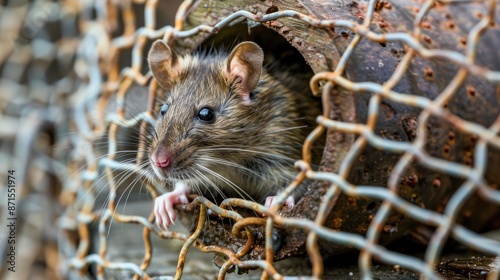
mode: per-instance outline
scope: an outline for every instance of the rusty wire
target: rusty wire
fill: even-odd
[[[7,104],[44,101],[48,111],[57,106],[57,98],[49,98],[48,91],[58,95],[71,94],[64,105],[71,109],[72,137],[57,139],[58,145],[64,146],[70,144],[71,159],[66,166],[54,161],[58,169],[50,171],[63,179],[63,189],[59,197],[54,199],[66,207],[59,220],[63,243],[69,249],[69,257],[61,262],[65,272],[75,271],[84,276],[89,264],[97,264],[97,276],[102,279],[106,270],[123,269],[132,271],[136,278],[150,279],[146,272],[152,257],[151,233],[165,239],[176,239],[185,243],[180,252],[176,278],[182,277],[184,260],[189,247],[193,246],[204,252],[216,252],[226,256],[227,260],[220,269],[219,278],[222,279],[231,267],[262,269],[262,278],[279,279],[285,277],[273,266],[272,227],[278,225],[305,229],[308,233],[306,249],[313,268],[313,278],[320,279],[323,273],[323,265],[318,246],[318,238],[341,244],[349,244],[360,250],[359,267],[363,279],[371,279],[371,262],[374,257],[387,264],[396,264],[432,279],[441,279],[434,268],[441,254],[442,248],[449,236],[475,250],[499,256],[500,242],[478,235],[453,221],[468,197],[474,192],[479,192],[494,203],[500,204],[500,192],[492,189],[484,181],[485,159],[488,145],[500,148],[500,115],[491,127],[486,127],[464,120],[444,109],[443,105],[452,97],[468,75],[475,75],[492,82],[500,82],[500,73],[474,64],[475,53],[481,35],[494,20],[497,2],[493,0],[485,1],[489,6],[489,14],[476,24],[467,39],[467,50],[465,54],[447,50],[429,49],[420,43],[422,20],[437,2],[447,4],[464,1],[425,1],[414,20],[412,32],[379,34],[369,29],[377,0],[369,1],[362,25],[348,20],[319,20],[295,11],[281,11],[260,16],[246,11],[237,11],[213,26],[201,25],[189,30],[183,30],[183,20],[194,1],[187,0],[179,7],[174,26],[157,27],[155,15],[158,1],[145,1],[145,23],[143,27],[136,26],[135,15],[131,2],[111,3],[93,6],[97,14],[96,21],[84,16],[91,3],[74,1],[51,7],[45,21],[81,14],[78,24],[80,29],[80,37],[62,39],[59,43],[37,38],[13,53],[14,43],[8,48],[0,47],[0,62],[8,67],[13,63],[21,63],[25,68],[29,60],[54,60],[66,55],[75,57],[73,72],[53,85],[45,84],[41,91],[32,90],[36,85],[24,85],[20,80],[1,78],[2,124],[9,123],[8,128],[2,128],[2,141],[12,140],[21,133],[17,129],[22,122],[35,130],[43,125],[35,119],[50,116],[49,121],[61,122],[45,111],[17,116],[7,113]],[[162,38],[168,42],[193,36],[202,32],[215,33],[237,20],[248,19],[257,22],[271,21],[282,18],[293,18],[316,28],[344,27],[356,34],[333,71],[317,73],[310,82],[313,93],[322,95],[325,115],[318,117],[318,127],[309,135],[304,144],[303,160],[296,163],[299,171],[296,178],[277,200],[282,202],[306,178],[329,182],[331,186],[325,195],[315,221],[281,217],[277,213],[278,207],[268,209],[258,204],[240,199],[228,199],[218,206],[201,197],[196,198],[189,207],[200,207],[200,216],[197,228],[191,236],[180,233],[160,231],[153,225],[153,214],[147,218],[120,214],[116,208],[119,183],[113,176],[115,170],[121,170],[145,176],[140,167],[142,154],[138,153],[136,162],[125,163],[116,160],[118,130],[139,124],[144,127],[154,122],[155,99],[158,85],[149,72],[142,74],[147,41]],[[427,168],[463,178],[464,182],[451,198],[443,214],[416,206],[397,196],[398,181],[412,160],[417,160]],[[399,42],[410,47],[388,81],[383,85],[371,82],[353,82],[342,76],[353,51],[362,38],[377,42]],[[392,88],[398,83],[415,55],[427,58],[440,58],[460,66],[460,70],[446,88],[434,99],[395,92]],[[395,209],[422,223],[437,227],[427,248],[424,261],[412,256],[390,251],[378,243],[384,223],[390,211]],[[431,116],[442,118],[462,132],[478,135],[472,167],[431,157],[423,151],[427,135],[426,124]],[[326,217],[341,193],[351,196],[361,196],[383,200],[365,236],[332,230],[323,226]],[[355,186],[346,180],[355,159],[366,145],[403,154],[392,171],[386,188],[374,186]],[[421,109],[417,138],[412,143],[387,140],[376,135],[374,131],[382,98]],[[318,172],[310,168],[310,146],[327,128],[346,133],[355,133],[358,137],[344,159],[337,173]],[[118,262],[108,259],[107,231],[111,221],[137,224],[144,228],[143,234],[145,251],[142,263]],[[329,93],[336,87],[341,87],[355,94],[371,94],[366,125],[329,120]],[[206,208],[220,216],[234,220],[233,235],[245,231],[246,245],[237,252],[218,246],[208,246],[196,241],[205,223]],[[133,84],[148,86],[146,111],[130,117],[125,110],[125,99]],[[266,260],[241,260],[249,251],[254,239],[250,226],[262,226],[266,233]],[[109,193],[107,208],[95,210],[95,187],[99,167],[104,165]],[[17,139],[15,160],[29,162],[30,156],[26,154],[37,135],[33,133],[26,139]],[[32,6],[4,7],[3,16],[11,13],[23,18],[38,5],[49,5],[42,0]],[[99,225],[99,253],[90,253],[91,236],[87,226],[94,223]],[[105,158],[94,153],[95,141],[104,134],[108,134],[108,148]],[[126,49],[132,49],[130,67],[119,68],[119,54]],[[244,218],[231,207],[249,208],[265,217],[260,218]],[[35,191],[27,187],[27,164],[18,170],[24,174],[20,185],[25,196]],[[110,26],[118,25],[117,12],[123,17],[123,33],[113,39]],[[22,22],[13,20],[5,34],[20,34]],[[49,53],[37,53],[36,44],[46,44],[57,50]],[[146,178],[148,187],[154,199],[157,194],[152,184],[153,178]],[[115,113],[106,109],[112,97],[118,105]],[[500,271],[498,263],[489,278],[498,278]],[[68,237],[76,230],[79,240],[77,244]],[[21,101],[13,95],[12,91],[19,91],[25,99]],[[140,137],[145,137],[145,130],[141,129]],[[2,148],[2,157],[8,154]]]

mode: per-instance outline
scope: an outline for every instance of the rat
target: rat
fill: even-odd
[[[255,43],[248,41],[238,44],[229,54],[222,52],[201,53],[178,56],[163,40],[156,40],[148,55],[149,66],[159,85],[165,90],[166,96],[162,103],[149,145],[149,163],[156,176],[163,182],[172,184],[174,189],[157,197],[154,206],[156,224],[161,228],[167,229],[176,220],[175,205],[189,203],[187,195],[194,191],[200,194],[216,194],[225,197],[237,197],[263,203],[267,208],[275,204],[277,196],[293,180],[297,173],[293,163],[301,158],[302,145],[307,135],[315,126],[315,119],[321,112],[321,102],[312,95],[307,83],[297,86],[295,78],[284,74],[277,78],[269,74],[263,65],[264,51]],[[293,209],[296,195],[286,198],[285,205]]]

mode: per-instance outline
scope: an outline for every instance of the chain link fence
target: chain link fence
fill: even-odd
[[[224,278],[229,271],[259,268],[263,278],[293,277],[276,270],[274,261],[290,255],[307,254],[312,266],[312,278],[319,279],[324,274],[323,257],[346,246],[360,251],[358,266],[363,280],[372,278],[372,260],[408,269],[430,279],[443,278],[436,267],[449,238],[490,258],[478,273],[485,279],[500,279],[500,241],[477,234],[474,230],[499,227],[500,199],[498,172],[500,165],[500,63],[497,47],[482,39],[487,35],[498,37],[500,11],[496,1],[410,1],[404,5],[394,1],[342,1],[327,3],[335,9],[348,8],[351,13],[344,18],[329,18],[330,12],[315,15],[312,3],[265,2],[257,4],[225,2],[233,8],[218,9],[219,2],[185,0],[180,3],[173,26],[166,24],[164,15],[173,9],[173,4],[154,1],[64,1],[9,1],[0,8],[0,85],[1,135],[2,209],[2,241],[2,274],[8,279],[27,279],[42,275],[47,279],[93,277],[104,279],[109,271],[126,270],[135,274],[134,278],[151,278],[147,271],[153,257],[151,235],[183,242],[175,278],[181,278],[189,248],[194,247],[203,252],[215,252],[219,257],[219,278]],[[186,51],[193,50],[209,36],[242,22],[254,25],[259,23],[278,32],[303,54],[315,73],[310,83],[312,91],[322,98],[324,115],[317,118],[318,125],[305,142],[303,159],[296,162],[297,178],[280,197],[282,201],[306,178],[316,180],[295,212],[285,213],[237,198],[228,199],[218,206],[199,196],[181,212],[187,219],[194,219],[190,234],[156,229],[153,213],[147,217],[121,214],[116,205],[136,185],[147,188],[153,199],[159,194],[142,168],[147,161],[145,151],[146,127],[154,122],[157,98],[161,92],[147,67],[146,54],[153,40],[162,39]],[[121,262],[108,258],[110,223],[132,224],[143,229],[144,255],[141,263]],[[348,72],[351,67],[360,73],[381,71],[388,63],[383,53],[375,62],[381,69],[364,68],[358,51],[365,52],[364,42],[386,49],[397,59],[383,81]],[[395,238],[415,232],[416,224],[428,226],[424,258],[389,250],[385,245]],[[392,159],[380,182],[371,175],[358,180],[355,173],[359,160],[372,161],[371,154]],[[354,204],[358,203],[370,211],[362,229],[345,231],[341,224],[354,222],[356,215],[342,216],[342,202]],[[202,233],[209,222],[207,210],[232,221],[221,233],[223,241],[211,243]],[[278,253],[273,249],[273,227],[297,230],[300,245],[287,246]],[[387,136],[379,120],[398,114],[398,110],[415,114],[397,120],[406,132],[406,137]],[[320,170],[310,168],[310,146],[326,133],[327,142]],[[344,48],[314,46],[314,32],[327,32],[345,44]],[[455,37],[459,49],[440,48],[438,43],[465,26],[469,27],[465,35]],[[405,26],[383,19],[386,14],[400,12],[403,8],[412,15]],[[457,19],[443,11],[461,6],[476,20]],[[139,129],[137,146],[123,147],[124,139],[131,139],[126,128]],[[404,87],[405,76],[416,70],[423,80],[412,81],[410,89]],[[312,38],[297,40],[286,37],[294,30],[298,33],[309,30]],[[243,217],[236,209],[247,209],[259,213],[258,217]],[[426,189],[407,193],[402,186],[428,185]],[[436,69],[425,64],[412,68],[423,60],[449,66]],[[434,26],[437,15],[444,16],[440,26]],[[484,55],[493,65],[475,59]],[[393,213],[399,213],[399,225],[393,222]],[[472,196],[478,196],[479,202],[468,204]],[[134,157],[125,157],[127,149],[133,150]],[[378,170],[363,169],[361,176]],[[105,202],[98,200],[101,191],[105,193]],[[426,204],[430,192],[435,202]],[[442,72],[448,72],[449,79],[441,79]],[[140,108],[131,108],[130,104],[145,104]],[[434,88],[424,83],[441,85]]]

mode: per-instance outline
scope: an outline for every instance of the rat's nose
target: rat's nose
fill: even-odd
[[[153,162],[157,167],[166,168],[170,165],[171,159],[171,157],[169,153],[165,148],[161,147],[158,147],[153,153],[151,158]]]

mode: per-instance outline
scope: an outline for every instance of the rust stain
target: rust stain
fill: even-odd
[[[441,182],[440,178],[435,178],[433,182],[433,188],[435,188],[435,189],[440,187],[441,186]]]
[[[349,197],[348,200],[349,205],[352,206],[357,206],[357,199],[353,197]]]
[[[426,67],[422,70],[424,70],[424,77],[429,80],[434,80],[434,73],[433,69],[429,68],[430,67]]]
[[[448,134],[448,142],[450,145],[454,145],[455,143],[455,139],[456,137],[454,132],[452,131],[451,130]]]
[[[485,16],[479,11],[475,11],[474,14],[475,17],[479,19],[481,19]]]
[[[418,184],[418,176],[414,174],[411,174],[405,178],[406,183],[411,186],[414,187]]]
[[[448,158],[450,155],[451,150],[450,146],[446,144],[445,146],[444,144],[443,151],[443,155]]]
[[[387,103],[383,102],[381,104],[381,110],[383,114],[387,121],[393,118],[396,113],[392,106]]]
[[[427,35],[423,35],[422,38],[424,41],[425,42],[429,44],[433,43],[432,42],[431,38]]]
[[[467,44],[467,38],[465,37],[461,37],[459,40],[461,45],[464,46],[468,45]]]
[[[332,225],[334,229],[338,229],[342,226],[343,220],[341,218],[337,218],[333,220],[333,224]]]
[[[422,27],[427,29],[431,29],[431,23],[427,21],[423,21],[421,25]]]
[[[417,134],[418,122],[416,118],[414,117],[404,117],[402,120],[402,122],[403,128],[406,134],[408,139],[410,142],[414,140],[416,138]]]
[[[444,21],[444,23],[445,27],[446,27],[453,30],[456,28],[456,25],[454,21],[450,19],[451,20],[448,20]]]
[[[475,99],[477,94],[476,90],[473,86],[469,85],[466,88],[467,95],[472,99]]]

